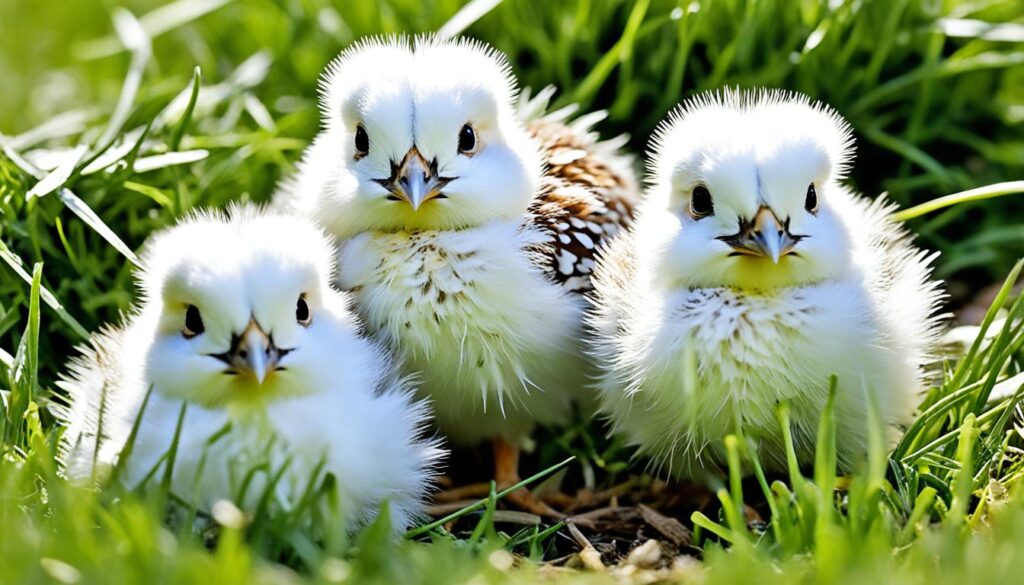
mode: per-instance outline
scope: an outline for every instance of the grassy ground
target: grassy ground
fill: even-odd
[[[491,504],[467,513],[451,529],[434,528],[412,541],[392,545],[373,529],[354,543],[315,538],[285,515],[244,521],[227,508],[201,524],[219,528],[197,532],[181,511],[169,512],[165,494],[93,493],[69,486],[56,475],[52,452],[56,432],[44,399],[72,346],[97,325],[115,318],[132,301],[132,254],[149,234],[194,207],[241,199],[265,201],[316,129],[315,80],[334,53],[363,33],[436,31],[461,8],[459,1],[186,0],[158,9],[154,2],[8,0],[0,5],[0,73],[9,91],[0,92],[0,260],[0,386],[4,391],[0,437],[0,582],[126,582],[147,580],[236,582],[302,580],[397,583],[528,582],[542,573],[572,582],[613,581],[605,573],[566,574],[540,564],[578,547],[568,528],[510,524]],[[606,132],[628,132],[638,153],[663,112],[694,91],[728,85],[796,88],[834,104],[857,128],[859,154],[851,180],[871,195],[884,190],[904,206],[1024,176],[1024,12],[1015,1],[944,2],[868,0],[848,3],[720,0],[697,2],[600,0],[504,1],[469,26],[468,31],[508,52],[524,85],[558,84],[562,102],[609,110]],[[663,560],[649,570],[639,557],[615,570],[638,581],[659,576],[727,583],[757,578],[766,582],[1002,582],[1022,573],[1024,559],[1014,553],[1024,538],[1024,503],[1018,502],[1021,438],[1014,426],[1017,389],[1023,358],[1022,304],[1006,288],[995,304],[973,350],[950,362],[923,406],[924,414],[894,451],[880,447],[852,478],[834,478],[828,416],[823,422],[817,469],[761,481],[726,481],[715,501],[677,517],[697,534],[679,546],[705,563]],[[1010,197],[971,201],[910,220],[923,246],[942,251],[937,270],[949,283],[955,307],[1009,274],[1024,251],[1024,204]],[[564,481],[599,491],[628,478],[649,486],[626,452],[601,439],[601,428],[583,424],[545,434],[531,463],[537,472],[573,454]],[[771,522],[749,524],[743,513],[744,494]],[[998,382],[1009,393],[992,408],[987,399]],[[595,565],[595,556],[586,551],[572,563]],[[608,544],[588,534],[601,553]],[[746,459],[741,437],[734,456]]]

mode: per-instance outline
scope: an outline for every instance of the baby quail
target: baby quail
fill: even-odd
[[[847,468],[867,453],[872,408],[876,408],[884,428],[891,432],[911,420],[924,383],[922,370],[939,328],[935,312],[942,295],[929,267],[932,256],[912,246],[908,233],[890,217],[891,206],[882,200],[870,201],[852,192],[842,181],[853,154],[851,128],[834,110],[800,95],[780,91],[726,92],[700,95],[679,107],[657,131],[650,167],[651,187],[631,230],[611,247],[596,272],[595,351],[602,369],[599,382],[603,410],[618,433],[675,476],[694,477],[721,472],[725,460],[724,437],[741,429],[754,442],[766,467],[784,470],[786,462],[776,405],[788,401],[792,434],[801,463],[813,461],[817,427],[829,394],[830,376],[838,376],[835,410],[839,462]]]
[[[346,296],[330,288],[335,257],[330,240],[308,221],[250,208],[234,208],[227,213],[198,213],[154,237],[145,252],[140,280],[141,300],[120,325],[95,334],[58,386],[67,392],[67,406],[59,411],[67,426],[61,447],[67,474],[77,478],[103,476],[116,463],[126,484],[134,486],[154,475],[160,479],[183,412],[174,463],[172,491],[202,507],[224,498],[249,507],[243,487],[252,468],[264,463],[285,473],[274,491],[293,505],[310,482],[333,473],[341,509],[349,529],[365,524],[386,501],[395,531],[408,527],[418,515],[442,450],[422,434],[429,419],[426,405],[411,400],[411,390],[384,349],[360,335]],[[137,423],[130,456],[119,460]],[[260,491],[250,485],[249,496]]]
[[[588,365],[582,353],[584,293],[590,289],[590,274],[606,239],[629,221],[638,190],[629,159],[589,130],[600,114],[565,123],[565,111],[541,116],[550,91],[516,105],[516,82],[503,54],[475,40],[368,39],[347,50],[330,66],[322,81],[323,130],[303,157],[297,177],[280,192],[278,203],[317,219],[340,241],[340,285],[351,292],[364,323],[400,355],[407,370],[421,375],[420,393],[432,399],[440,429],[457,444],[494,440],[497,482],[504,487],[517,481],[518,445],[536,424],[565,423],[588,380]],[[511,499],[527,509],[547,513],[551,511],[522,491]]]

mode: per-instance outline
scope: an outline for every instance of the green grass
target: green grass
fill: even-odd
[[[435,525],[412,541],[394,544],[373,528],[353,543],[332,537],[330,518],[301,520],[272,510],[241,523],[228,508],[210,518],[175,504],[170,494],[113,489],[96,492],[68,485],[57,475],[53,453],[58,431],[44,405],[58,370],[85,333],[115,318],[132,300],[133,253],[149,234],[197,206],[266,200],[318,127],[314,91],[317,74],[335,53],[363,33],[435,31],[460,9],[460,1],[187,0],[158,11],[154,2],[41,2],[14,0],[0,4],[0,74],[8,84],[0,99],[0,388],[4,389],[0,436],[0,582],[312,581],[364,583],[531,582],[569,530],[534,526],[514,533],[495,521],[495,496],[462,513],[472,523],[469,532],[456,538]],[[609,110],[603,132],[629,132],[633,151],[641,153],[654,125],[671,106],[696,91],[729,85],[795,88],[833,104],[856,127],[859,153],[851,180],[869,195],[884,191],[909,209],[902,213],[924,246],[943,252],[937,265],[958,304],[1011,272],[1015,281],[1024,251],[1024,208],[1019,197],[1024,168],[1024,12],[1015,1],[952,2],[865,0],[861,2],[709,0],[694,2],[602,0],[504,1],[470,25],[468,32],[508,52],[525,86],[559,85],[559,102]],[[1024,361],[1024,304],[1006,286],[965,354],[944,364],[941,380],[925,399],[922,415],[891,453],[878,445],[852,478],[835,478],[831,418],[822,420],[819,457],[813,473],[742,483],[732,476],[719,494],[721,513],[681,519],[696,529],[705,565],[679,569],[679,575],[712,583],[759,582],[1008,582],[1024,571],[1024,558],[1014,553],[1024,538],[1024,502],[1019,499],[1022,438],[1016,429],[1019,377]],[[581,424],[546,434],[532,471],[541,472],[572,455],[567,473],[587,487],[604,488],[640,470],[596,425]],[[988,40],[988,29],[948,35],[963,19],[1009,23],[999,33],[1016,41]],[[772,514],[766,528],[746,526],[742,501],[766,503]],[[737,466],[758,468],[739,437],[731,453]],[[568,574],[565,582],[612,582],[602,574]],[[1011,390],[993,406],[987,399],[999,382]],[[505,549],[523,557],[510,572]],[[208,529],[193,531],[195,514]]]

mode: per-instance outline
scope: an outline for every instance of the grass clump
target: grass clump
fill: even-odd
[[[1017,549],[1024,535],[1019,401],[1024,361],[1024,302],[1014,290],[1024,253],[1024,209],[1016,198],[1023,173],[1024,15],[1013,0],[932,3],[921,0],[844,2],[601,0],[473,2],[479,18],[448,21],[465,7],[457,0],[360,2],[179,0],[163,6],[144,0],[116,9],[99,0],[64,5],[17,0],[0,4],[0,22],[19,22],[0,35],[0,73],[17,91],[0,93],[0,480],[0,582],[169,582],[526,583],[544,577],[562,584],[658,579],[708,583],[763,582],[860,583],[868,579],[912,583],[1005,582],[1024,572]],[[563,523],[509,527],[497,507],[498,493],[410,534],[409,541],[390,543],[381,523],[353,541],[337,537],[330,517],[274,511],[246,517],[230,507],[200,512],[165,491],[73,486],[60,477],[55,454],[60,431],[46,408],[56,374],[86,332],[116,318],[131,303],[134,253],[148,235],[198,206],[220,206],[235,200],[266,201],[317,129],[315,78],[335,53],[362,34],[435,31],[450,22],[508,53],[524,86],[560,85],[559,103],[609,111],[603,132],[629,132],[631,149],[641,153],[655,124],[672,105],[695,92],[727,85],[768,85],[798,90],[833,104],[857,129],[859,155],[851,180],[869,194],[888,191],[925,246],[942,251],[938,266],[958,303],[1010,273],[961,356],[946,360],[922,406],[922,414],[890,452],[877,437],[868,460],[849,476],[836,476],[832,413],[822,419],[816,467],[766,478],[742,436],[730,441],[731,474],[712,507],[682,519],[695,528],[695,564],[626,565],[596,573],[569,573],[543,566],[560,555],[573,532]],[[595,491],[630,477],[635,464],[595,423],[581,423],[544,440],[533,459],[537,475],[570,476]],[[754,481],[741,482],[739,469],[755,469]],[[767,522],[749,522],[752,507]],[[469,528],[449,531],[451,519]]]

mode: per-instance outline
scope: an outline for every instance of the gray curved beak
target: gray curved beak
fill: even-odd
[[[229,372],[251,378],[260,386],[269,374],[277,369],[279,359],[286,353],[277,348],[270,337],[266,334],[255,320],[251,319],[241,334],[233,336],[231,348],[228,352],[214,356],[230,366]]]
[[[741,220],[739,232],[733,235],[719,238],[724,241],[732,247],[734,255],[756,256],[771,259],[773,263],[777,264],[781,258],[793,252],[796,245],[801,237],[792,235],[785,224],[766,206],[762,206],[757,213],[752,221]]]
[[[397,198],[406,201],[414,211],[419,209],[423,204],[432,199],[445,197],[441,190],[451,179],[442,178],[437,175],[435,166],[427,161],[414,145],[405,156],[399,166],[394,170],[390,179],[382,184]]]
[[[238,354],[239,370],[241,374],[251,376],[260,384],[265,380],[267,373],[276,368],[278,356],[273,343],[267,335],[253,320],[243,333],[237,350]]]

